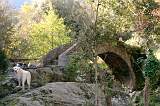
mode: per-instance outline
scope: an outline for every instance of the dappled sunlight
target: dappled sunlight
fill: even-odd
[[[155,53],[155,55],[159,61],[160,59],[160,49],[158,49]]]

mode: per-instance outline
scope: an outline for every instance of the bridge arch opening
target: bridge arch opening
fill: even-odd
[[[120,58],[122,57],[116,54],[117,53],[109,52],[104,52],[106,53],[98,54],[98,55],[109,67],[112,71],[112,73],[115,77],[115,79],[119,81],[123,84],[129,87],[131,87],[132,81],[133,80],[130,72],[131,72],[129,67],[127,63],[124,59]]]

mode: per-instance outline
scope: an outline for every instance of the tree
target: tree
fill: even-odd
[[[147,59],[145,63],[144,70],[145,81],[144,94],[144,106],[149,106],[149,89],[150,81],[155,79],[156,74],[160,68],[160,63],[159,62],[154,55],[152,50],[149,50],[149,53]]]
[[[136,4],[138,13],[140,13],[138,17],[139,21],[138,22],[140,23],[140,27],[138,27],[140,32],[144,34],[143,35],[146,39],[146,45],[145,49],[147,54],[147,49],[154,49],[156,48],[156,44],[158,43],[159,35],[159,17],[156,17],[158,16],[154,14],[154,11],[158,9],[159,7],[158,3],[157,3],[153,0],[145,0],[147,1],[138,2],[140,3],[136,2],[140,5],[137,5]],[[153,54],[153,51],[150,50],[149,53],[148,57],[145,64],[144,71],[145,80],[144,95],[144,106],[149,106],[149,86],[151,78],[154,78],[155,75],[154,75],[156,71],[157,71],[159,67],[159,63],[158,61]]]
[[[10,46],[12,57],[25,58],[39,58],[50,50],[61,44],[62,44],[66,43],[70,41],[70,39],[68,35],[70,31],[67,28],[64,24],[63,19],[56,15],[54,10],[49,8],[47,9],[40,8],[35,5],[34,4],[24,4],[21,9],[17,17],[18,17],[18,22],[14,28],[15,32],[13,35],[13,39],[14,38],[12,43]]]
[[[24,4],[18,12],[17,10],[15,15],[16,17],[16,22],[13,28],[13,33],[12,33],[10,38],[11,40],[11,42],[8,48],[9,48],[8,53],[9,57],[12,58],[22,58],[25,54],[28,49],[29,45],[30,47],[28,40],[27,42],[29,32],[31,29],[31,24],[35,22],[34,19],[38,20],[37,19],[39,18],[35,18],[35,12],[33,6],[29,4]]]
[[[12,7],[10,6],[7,0],[4,0],[0,2],[0,47],[1,51],[3,49],[7,54],[7,49],[9,44],[10,44],[11,41],[10,40],[11,35],[13,26],[13,22],[14,18],[13,11]]]
[[[6,71],[8,67],[8,61],[7,56],[9,56],[5,54],[8,54],[8,47],[11,42],[11,35],[13,26],[13,22],[14,18],[13,11],[12,7],[10,6],[7,0],[4,0],[0,2],[0,75],[3,75],[6,74]],[[4,77],[1,76],[0,77],[2,77],[1,80]]]
[[[31,26],[31,29],[29,35],[29,41],[31,46],[27,54],[26,55],[31,58],[35,57],[40,57],[46,53],[50,50],[58,46],[66,43],[70,41],[70,39],[68,35],[69,31],[68,31],[63,23],[63,19],[58,17],[55,13],[54,10],[49,10],[46,15],[46,13],[45,13],[42,15],[43,19],[40,23],[36,23]]]

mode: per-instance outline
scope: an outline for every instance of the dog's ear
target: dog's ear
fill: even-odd
[[[15,73],[18,73],[17,70],[14,70]]]
[[[18,70],[18,67],[13,67],[13,70],[16,71]]]

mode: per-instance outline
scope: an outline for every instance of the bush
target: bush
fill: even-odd
[[[84,53],[80,52],[81,53],[76,53],[71,55],[70,58],[68,66],[66,66],[65,75],[65,79],[68,81],[81,81],[90,82],[94,82],[94,74],[93,67],[91,63],[89,63],[89,60]]]
[[[6,74],[6,71],[8,67],[8,61],[7,57],[3,51],[1,49],[0,52],[0,75]]]
[[[90,58],[89,60],[89,56],[83,52],[78,52],[76,53],[75,53],[71,55],[70,54],[69,60],[69,64],[64,68],[66,69],[65,72],[65,79],[68,81],[81,81],[79,82],[83,81],[89,83],[94,83],[95,81],[95,71],[93,66],[93,62],[92,62]],[[104,71],[108,72],[105,70],[109,69],[108,65],[104,62],[100,63],[97,63],[98,69],[98,73],[103,73],[100,71]]]

